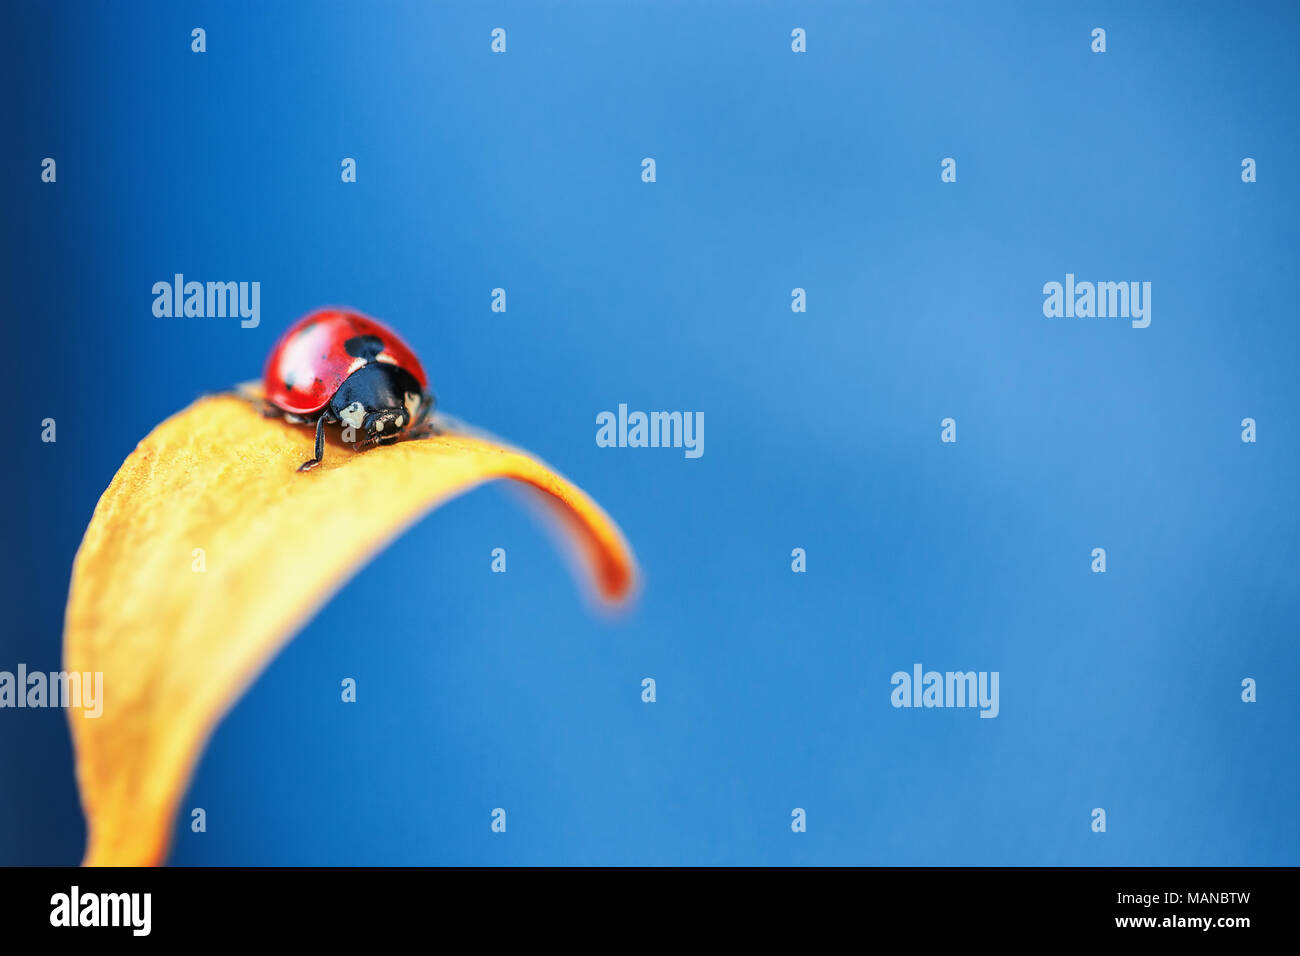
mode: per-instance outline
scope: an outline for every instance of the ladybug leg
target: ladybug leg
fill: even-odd
[[[388,436],[373,436],[357,441],[353,447],[353,451],[363,451],[376,446],[385,446],[394,444],[403,438],[399,435],[390,435]]]
[[[420,425],[410,429],[409,428],[404,437],[405,440],[415,440],[443,434],[443,431],[431,422],[425,422]]]
[[[204,397],[232,397],[240,399],[259,411],[264,418],[276,418],[285,415],[283,411],[261,396],[253,394],[237,386],[221,390],[204,393]]]
[[[314,457],[300,465],[297,471],[302,472],[308,471],[320,464],[323,458],[324,444],[324,427],[327,421],[327,415],[323,412],[317,420],[315,440]]]
[[[429,419],[434,409],[436,400],[432,393],[425,393],[412,418],[411,426],[406,430],[405,439],[415,439],[444,434],[443,430]]]

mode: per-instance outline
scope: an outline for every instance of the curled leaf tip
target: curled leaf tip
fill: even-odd
[[[449,434],[358,452],[331,446],[320,466],[307,474],[296,471],[312,443],[308,430],[265,417],[246,399],[228,395],[204,398],[156,427],[127,458],[98,503],[73,565],[64,634],[64,670],[104,674],[102,713],[97,717],[69,708],[78,778],[88,829],[86,865],[154,865],[165,859],[175,813],[204,745],[220,720],[276,653],[365,561],[425,513],[486,481],[508,477],[538,492],[562,525],[600,597],[611,603],[627,600],[635,588],[635,561],[618,528],[584,492],[529,454],[473,434]],[[340,508],[345,501],[365,501],[362,509]]]

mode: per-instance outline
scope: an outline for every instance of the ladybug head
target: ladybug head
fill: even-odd
[[[385,436],[394,434],[407,426],[410,419],[404,406],[397,408],[384,408],[369,410],[363,420],[363,430],[368,438],[381,438]]]
[[[380,440],[395,435],[411,425],[419,407],[423,394],[417,382],[408,373],[394,365],[375,361],[360,368],[347,378],[336,393],[331,403],[334,414],[343,425],[364,433],[365,440]]]

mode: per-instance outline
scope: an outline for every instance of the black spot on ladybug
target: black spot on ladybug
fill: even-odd
[[[360,335],[348,339],[343,343],[345,351],[354,358],[361,358],[368,362],[374,360],[376,356],[384,350],[384,342],[376,335]]]

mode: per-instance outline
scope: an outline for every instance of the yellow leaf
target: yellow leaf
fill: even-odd
[[[312,431],[268,418],[237,396],[206,397],[156,427],[124,462],[96,507],[73,566],[64,637],[64,670],[103,674],[102,715],[69,708],[78,778],[88,828],[87,865],[153,865],[164,860],[175,814],[203,747],[217,724],[276,653],[363,563],[414,521],[443,502],[493,478],[510,478],[539,490],[560,516],[601,597],[612,603],[627,598],[636,579],[633,558],[617,527],[586,494],[528,454],[461,433],[354,452],[334,441],[316,470],[299,474],[296,467],[311,455]]]

